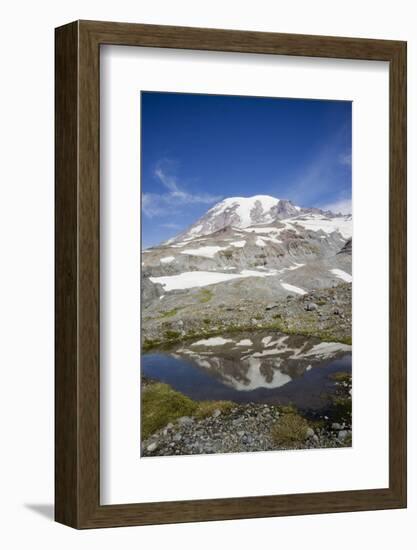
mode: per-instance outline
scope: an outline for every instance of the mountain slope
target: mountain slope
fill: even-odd
[[[183,337],[236,327],[266,327],[279,323],[286,323],[287,330],[319,335],[322,331],[344,341],[350,341],[351,291],[352,217],[332,214],[314,209],[301,209],[287,201],[256,196],[244,201],[232,199],[223,201],[210,210],[188,230],[170,241],[142,252],[142,336],[147,342],[161,341],[161,335]],[[318,301],[313,313],[309,310],[309,302]]]
[[[250,197],[235,197],[227,198],[217,204],[182,233],[167,242],[172,242],[181,241],[209,234],[229,226],[244,228],[256,224],[261,224],[270,223],[279,220],[292,218],[303,214],[336,215],[314,208],[302,208],[295,205],[289,200],[275,198],[267,195],[258,195]]]

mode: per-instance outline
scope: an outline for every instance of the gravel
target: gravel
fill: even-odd
[[[273,442],[271,431],[275,423],[279,421],[282,412],[280,408],[275,406],[250,403],[251,404],[239,405],[226,412],[215,411],[211,416],[201,419],[194,419],[184,422],[184,417],[175,423],[169,425],[155,433],[142,443],[142,456],[186,455],[276,450],[286,449]],[[323,420],[320,427],[311,426],[307,430],[305,440],[300,442],[296,447],[302,449],[326,448],[331,447],[336,448],[345,446],[345,440],[351,432],[347,429],[337,432],[333,430],[331,422]]]

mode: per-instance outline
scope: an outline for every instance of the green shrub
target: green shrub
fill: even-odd
[[[161,313],[161,318],[169,318],[174,316],[183,308],[173,308],[175,309],[165,311]]]
[[[298,414],[293,413],[282,415],[274,425],[271,432],[271,436],[274,443],[280,446],[290,448],[297,448],[301,443],[305,441],[307,429],[309,428],[308,422]]]
[[[212,298],[213,297],[213,293],[212,291],[207,289],[202,289],[198,294],[198,298],[200,302],[201,303],[205,303],[209,302]]]

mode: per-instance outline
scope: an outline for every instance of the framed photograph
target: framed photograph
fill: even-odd
[[[406,507],[406,42],[84,21],[76,21],[56,29],[56,520],[75,529],[398,508]]]

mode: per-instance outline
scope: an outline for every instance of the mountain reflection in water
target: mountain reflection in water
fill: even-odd
[[[231,400],[237,402],[250,402],[284,404],[292,403],[300,408],[319,409],[326,404],[335,386],[329,375],[335,372],[351,372],[351,346],[339,343],[330,343],[299,335],[288,335],[263,331],[220,336],[175,345],[171,348],[142,355],[142,374],[169,384],[175,389],[196,400]]]

